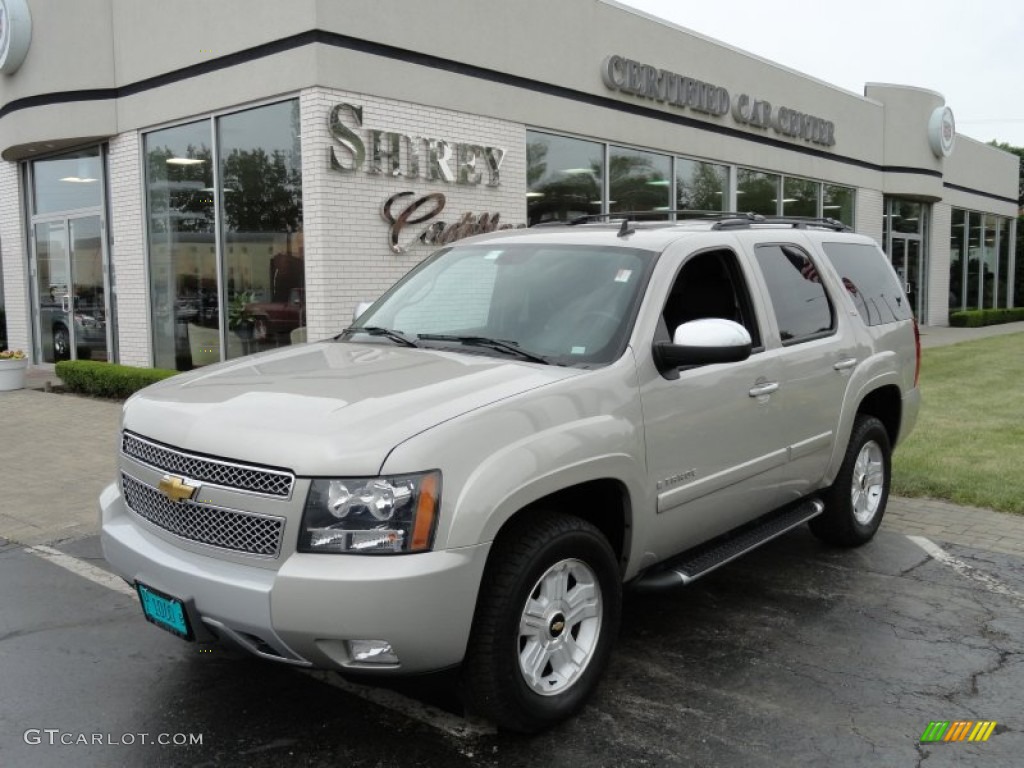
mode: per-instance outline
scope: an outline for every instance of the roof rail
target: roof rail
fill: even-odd
[[[795,229],[805,229],[811,227],[817,227],[830,229],[834,231],[853,231],[851,227],[836,219],[825,217],[767,216],[752,214],[747,214],[743,216],[723,218],[711,227],[715,230],[738,229],[748,229],[753,224],[765,224],[788,225]]]
[[[684,220],[696,220],[713,221],[712,230],[744,229],[760,224],[787,225],[796,229],[815,227],[830,229],[834,231],[853,231],[851,227],[838,220],[827,217],[769,216],[748,212],[730,212],[683,209],[662,209],[658,210],[612,212],[607,213],[583,215],[563,222],[543,222],[532,226],[541,226],[576,225],[603,222],[622,222],[645,219],[667,224]],[[625,226],[621,231],[628,230]]]

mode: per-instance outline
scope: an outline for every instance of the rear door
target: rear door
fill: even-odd
[[[813,491],[821,484],[831,456],[848,382],[861,356],[861,351],[848,328],[849,319],[841,314],[842,305],[835,300],[836,287],[830,274],[818,268],[824,259],[806,238],[787,232],[783,238],[778,230],[755,233],[744,243],[758,269],[758,278],[766,305],[770,308],[766,346],[779,352],[779,382],[778,399],[784,417],[778,427],[788,455],[783,501],[790,501]]]

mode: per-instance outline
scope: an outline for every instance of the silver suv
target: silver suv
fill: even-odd
[[[410,272],[335,338],[238,360],[175,377],[131,397],[124,410],[118,479],[100,497],[105,558],[137,589],[147,620],[188,640],[221,640],[280,663],[388,676],[460,666],[467,706],[511,730],[534,731],[576,712],[593,690],[608,660],[618,626],[624,584],[651,590],[685,584],[805,521],[828,544],[854,547],[870,540],[880,524],[889,491],[891,450],[911,430],[918,412],[919,341],[910,306],[888,261],[873,241],[826,220],[775,220],[729,215],[702,221],[584,223],[481,235],[441,249]]]

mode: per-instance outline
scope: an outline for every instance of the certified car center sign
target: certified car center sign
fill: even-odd
[[[0,0],[0,73],[10,74],[16,71],[23,62],[27,54],[31,39],[31,18],[26,0]]]

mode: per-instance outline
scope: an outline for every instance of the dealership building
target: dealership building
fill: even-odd
[[[258,0],[176,0],[173,4],[124,0],[0,0],[0,296],[9,347],[27,350],[35,366],[78,357],[183,370],[269,348],[334,335],[350,323],[355,305],[373,298],[440,245],[476,232],[630,210],[671,218],[677,208],[835,218],[874,238],[891,258],[921,323],[945,326],[953,309],[1024,306],[1024,268],[1014,255],[1019,159],[955,132],[955,106],[925,87],[871,83],[856,94],[606,0],[433,1],[427,11],[399,0],[293,0],[286,5]]]

